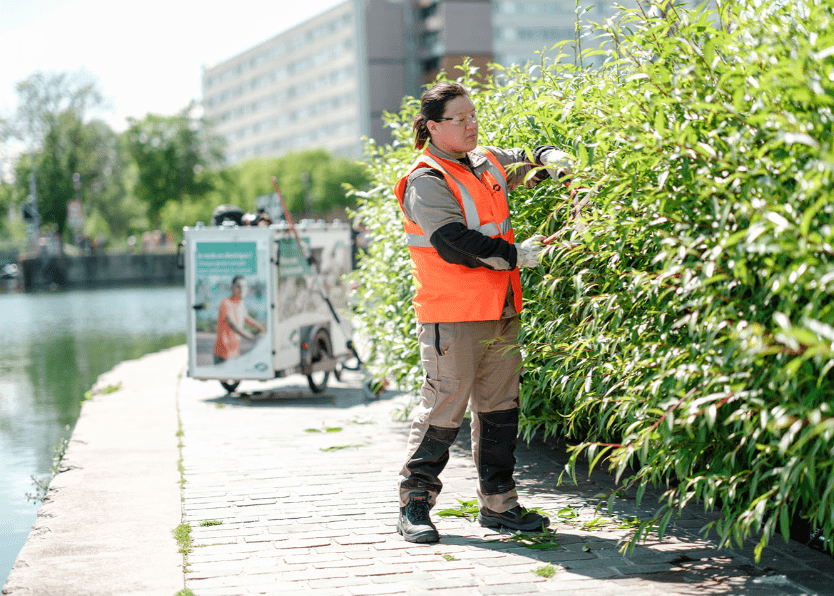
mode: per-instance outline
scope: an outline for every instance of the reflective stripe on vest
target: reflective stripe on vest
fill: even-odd
[[[424,153],[411,168],[413,172],[422,162],[441,172],[456,184],[461,197],[461,202],[467,227],[490,237],[501,236],[505,235],[511,229],[511,221],[509,217],[498,223],[492,222],[480,225],[480,217],[476,204],[464,183],[459,180],[430,155]],[[429,240],[424,234],[407,234],[408,246],[413,247],[426,248],[431,247]],[[501,175],[494,176],[501,187],[505,200],[508,195],[506,181],[504,173],[495,171]],[[492,160],[487,155],[488,169],[498,170]]]

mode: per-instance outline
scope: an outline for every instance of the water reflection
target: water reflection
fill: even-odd
[[[41,294],[0,294],[0,586],[4,583],[35,519],[38,506],[29,502],[24,494],[35,492],[29,476],[46,476],[51,465],[54,446],[70,434],[79,414],[83,395],[100,375],[121,362],[185,342],[185,291],[180,287],[136,288]]]

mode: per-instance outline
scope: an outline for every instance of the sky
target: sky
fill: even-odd
[[[17,105],[15,85],[37,71],[82,73],[96,81],[108,105],[97,115],[118,132],[127,129],[127,117],[141,119],[148,113],[173,115],[201,96],[201,79],[203,69],[236,55],[341,3],[346,0],[0,0],[0,118],[12,115]]]

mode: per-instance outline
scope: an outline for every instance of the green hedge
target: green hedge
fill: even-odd
[[[471,87],[481,121],[481,143],[531,148],[544,143],[557,144],[577,156],[573,192],[591,202],[578,222],[569,218],[571,195],[551,182],[514,192],[513,214],[517,237],[564,230],[537,270],[524,271],[525,305],[520,346],[526,362],[522,388],[523,435],[558,436],[576,444],[574,452],[611,465],[625,487],[666,486],[665,506],[636,530],[635,541],[655,526],[661,532],[684,506],[696,503],[723,512],[712,527],[726,546],[761,531],[758,553],[777,530],[785,534],[798,516],[834,537],[834,247],[834,153],[831,146],[834,97],[834,8],[829,1],[733,2],[712,11],[669,8],[664,17],[650,18],[638,11],[623,11],[618,23],[605,25],[610,41],[604,66],[591,71],[552,62],[503,72],[480,87],[468,69],[459,80]],[[369,165],[376,187],[361,196],[359,212],[375,240],[358,270],[357,322],[370,344],[378,370],[408,388],[419,386],[421,372],[410,303],[412,288],[400,213],[391,187],[413,159],[410,122],[419,104],[411,97],[389,119],[396,139],[392,146],[370,148]]]

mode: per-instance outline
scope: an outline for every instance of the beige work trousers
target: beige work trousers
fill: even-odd
[[[502,513],[518,504],[518,496],[512,476],[515,464],[514,452],[517,442],[521,357],[517,343],[519,325],[518,316],[494,321],[443,323],[417,323],[417,333],[425,377],[408,440],[407,460],[400,473],[399,488],[400,507],[407,505],[412,491],[428,491],[430,505],[434,506],[442,485],[439,476],[449,459],[449,448],[457,435],[468,405],[471,412],[471,447],[479,478],[477,495],[480,506]]]

